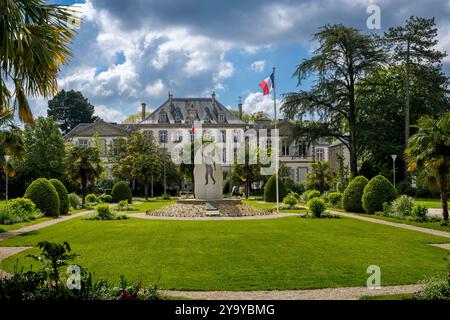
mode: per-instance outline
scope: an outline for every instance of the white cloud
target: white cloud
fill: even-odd
[[[148,96],[153,97],[160,97],[162,94],[165,88],[164,84],[161,79],[158,79],[154,82],[146,86],[145,90]]]
[[[250,114],[257,112],[265,112],[272,118],[274,114],[274,107],[273,98],[271,94],[267,95],[264,95],[260,92],[250,92],[244,100],[243,105],[243,111]],[[279,118],[280,114],[279,109],[281,106],[281,101],[277,99],[277,117]]]
[[[258,61],[254,61],[250,66],[250,69],[256,72],[262,72],[264,70],[266,62],[266,60],[256,60]]]
[[[118,110],[111,107],[106,106],[102,105],[98,105],[96,106],[95,107],[95,114],[107,122],[114,122],[119,123],[126,118],[125,114],[122,112]]]

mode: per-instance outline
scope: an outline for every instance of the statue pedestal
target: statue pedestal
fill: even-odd
[[[222,168],[220,164],[213,165],[201,164],[196,164],[194,168],[195,190],[195,198],[201,200],[219,200],[223,199],[223,173]]]

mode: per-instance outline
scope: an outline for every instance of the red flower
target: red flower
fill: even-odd
[[[131,300],[132,296],[131,295],[127,290],[123,290],[120,295],[121,299],[126,300]]]

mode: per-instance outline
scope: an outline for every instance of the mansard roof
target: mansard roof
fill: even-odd
[[[221,103],[216,99],[214,94],[209,98],[174,98],[170,95],[168,99],[159,107],[154,111],[143,121],[139,124],[185,124],[192,123],[192,120],[206,123],[217,124],[221,123],[226,124],[245,124],[245,122],[240,119],[231,112]],[[164,114],[163,118],[163,122],[160,118],[160,114]],[[194,118],[190,117],[190,114],[195,114]],[[219,116],[223,114],[223,118]]]
[[[130,132],[135,130],[135,126],[127,124],[120,124],[105,122],[103,120],[99,120],[93,123],[82,123],[78,125],[68,133],[65,135],[65,139],[69,139],[75,136],[85,137],[89,137],[93,136],[97,134],[102,137],[108,137],[125,136],[129,134]]]

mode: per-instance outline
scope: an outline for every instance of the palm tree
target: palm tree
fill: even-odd
[[[73,182],[81,184],[82,200],[83,206],[85,203],[86,189],[88,184],[96,181],[101,175],[104,169],[101,162],[99,149],[97,145],[90,146],[73,146],[69,148],[67,159],[68,176]]]
[[[334,174],[330,171],[328,161],[320,161],[318,160],[310,165],[313,171],[312,173],[308,174],[307,178],[313,182],[313,183],[318,184],[319,190],[321,194],[323,193],[325,186],[325,182],[330,182],[335,178]]]
[[[450,112],[446,112],[440,119],[434,119],[428,116],[420,118],[418,122],[418,132],[408,139],[408,147],[405,151],[405,154],[408,166],[407,167],[408,171],[414,172],[421,168],[431,171],[433,176],[435,176],[439,187],[441,198],[443,219],[445,224],[448,224],[448,220],[449,216],[448,211],[448,186],[450,178]]]
[[[20,128],[14,125],[12,112],[9,113],[0,118],[0,166],[3,166],[4,156],[9,154],[15,160],[21,161],[25,150],[24,147],[24,142],[22,132]]]
[[[61,65],[66,63],[71,55],[70,44],[76,32],[67,21],[73,20],[74,11],[69,6],[51,5],[42,0],[2,0],[0,4],[0,118],[17,107],[20,120],[26,123],[32,122],[32,114],[27,99],[27,95],[40,95],[47,97],[56,93],[57,89],[56,77]],[[7,84],[14,84],[14,90],[11,92]],[[14,101],[13,107],[9,104]]]

